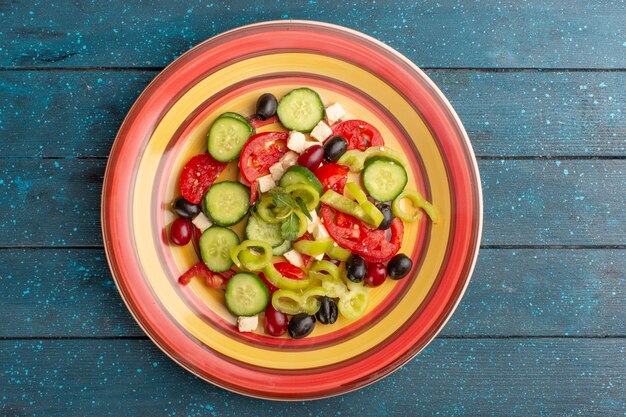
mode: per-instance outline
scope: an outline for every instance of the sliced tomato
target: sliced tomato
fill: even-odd
[[[254,180],[251,185],[250,188],[250,206],[253,206],[256,202],[257,201],[259,192],[258,191],[258,181]]]
[[[221,273],[217,273],[210,271],[202,261],[200,261],[179,277],[178,282],[182,285],[188,285],[193,277],[199,277],[204,278],[206,285],[212,288],[221,289],[225,289],[227,282],[236,272],[231,270]]]
[[[206,192],[215,181],[228,164],[226,163],[217,161],[208,153],[197,155],[190,159],[184,167],[181,174],[179,183],[181,194],[185,199],[195,204],[199,204]]]
[[[267,280],[263,273],[261,271],[259,274],[259,278],[261,279],[268,289],[270,293],[271,294],[272,294],[279,289],[279,288],[275,286]]]
[[[348,178],[349,168],[346,166],[333,163],[325,163],[313,172],[323,185],[325,191],[331,189],[343,195],[344,188]]]
[[[360,120],[347,120],[336,125],[332,128],[333,132],[333,135],[339,135],[346,139],[348,143],[348,150],[356,149],[363,151],[372,146],[384,146],[384,141],[381,134],[375,127],[364,121]]]
[[[274,164],[279,161],[288,150],[286,145],[289,134],[286,132],[267,132],[257,134],[248,139],[241,152],[239,163],[239,167],[243,178],[251,184],[259,177],[269,173],[269,168]]]
[[[267,119],[263,120],[260,119],[255,116],[248,118],[248,122],[252,125],[254,129],[258,129],[261,127],[266,126],[272,124],[279,123],[279,121],[278,116],[274,116]]]
[[[366,262],[385,262],[391,259],[399,250],[402,243],[404,229],[402,221],[396,217],[390,226],[390,234],[386,231],[371,228],[359,220],[346,214],[339,212],[328,206],[323,204],[321,207],[321,213],[324,224],[332,238],[341,246],[348,249],[364,258]]]
[[[287,262],[279,262],[275,264],[274,263],[274,267],[284,276],[291,279],[300,280],[305,278],[305,272],[300,268]]]

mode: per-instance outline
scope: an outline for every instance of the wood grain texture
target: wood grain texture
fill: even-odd
[[[174,416],[217,415],[221,416],[336,415],[368,415],[385,416],[436,415],[527,416],[531,415],[586,416],[620,416],[626,406],[625,368],[626,341],[622,339],[589,340],[585,339],[487,340],[445,340],[437,339],[413,360],[391,376],[356,392],[320,401],[286,403],[263,401],[244,397],[224,391],[192,376],[162,354],[150,341],[134,340],[0,341],[0,370],[5,380],[0,386],[0,412],[7,416],[32,416],[65,415],[69,409],[76,416],[126,416],[147,415]]]
[[[626,220],[626,213],[623,209],[626,184],[626,160],[593,161],[504,160],[500,161],[480,161],[485,207],[483,245],[626,245],[626,238],[622,226]],[[0,246],[101,246],[100,215],[100,201],[101,185],[106,160],[46,160],[20,159],[16,160],[3,160],[0,169],[0,214]]]
[[[626,256],[623,250],[535,250],[483,249],[481,253],[470,286],[457,310],[442,332],[444,336],[496,337],[511,336],[626,336],[626,318],[623,313],[626,309]],[[0,314],[11,319],[0,321],[0,338],[15,337],[113,337],[128,336],[139,337],[144,335],[125,307],[113,284],[102,249],[74,249],[22,250],[0,250]]]
[[[269,0],[249,2],[153,1],[139,3],[109,2],[75,2],[68,0],[35,3],[21,0],[4,7],[0,20],[3,29],[0,33],[0,67],[61,67],[86,66],[162,67],[194,45],[223,31],[247,24],[275,19],[311,19],[347,26],[373,36],[395,48],[419,65],[429,67],[457,67],[626,68],[623,26],[626,12],[621,1],[606,0],[594,2],[579,0],[567,2],[532,0],[520,7],[489,0],[474,5],[458,1],[450,2],[420,1],[368,2],[294,1]]]
[[[575,156],[626,156],[626,114],[623,110],[626,102],[626,72],[600,73],[596,72],[560,73],[519,72],[515,73],[455,72],[427,71],[451,102],[461,117],[478,156],[491,157],[539,156],[544,157]],[[99,71],[5,71],[0,73],[0,158],[17,157],[106,157],[124,117],[135,99],[158,72],[152,71],[103,72]]]

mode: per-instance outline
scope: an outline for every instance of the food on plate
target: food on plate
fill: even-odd
[[[194,156],[184,165],[179,182],[181,196],[173,202],[172,209],[179,216],[170,227],[169,240],[175,245],[185,245],[196,239],[200,261],[178,278],[181,285],[188,285],[194,277],[202,278],[208,287],[223,291],[226,308],[235,317],[239,332],[259,332],[259,319],[263,321],[262,331],[269,336],[299,339],[310,335],[317,325],[331,325],[339,320],[357,320],[368,310],[369,288],[381,286],[388,278],[399,280],[409,275],[414,266],[410,257],[400,252],[404,233],[404,223],[419,221],[425,212],[434,223],[438,220],[438,211],[416,190],[407,189],[408,176],[402,154],[385,146],[384,139],[376,127],[362,120],[349,119],[341,104],[335,103],[325,108],[321,96],[309,87],[293,89],[278,100],[272,93],[263,93],[256,102],[255,115],[249,119],[235,112],[221,113],[212,123],[207,134],[207,152]],[[219,179],[228,164],[237,164],[240,181]],[[255,131],[273,125],[284,128],[276,131]]]

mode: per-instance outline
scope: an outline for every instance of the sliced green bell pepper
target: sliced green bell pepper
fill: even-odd
[[[422,215],[421,208],[425,211],[433,223],[437,223],[439,216],[438,210],[422,196],[419,192],[411,190],[406,190],[396,197],[392,203],[392,208],[394,215],[406,222],[414,222],[419,220]],[[408,199],[416,210],[414,214],[407,213],[401,205],[401,201],[406,198]]]

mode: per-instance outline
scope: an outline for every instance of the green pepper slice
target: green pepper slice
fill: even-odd
[[[394,215],[406,222],[414,222],[420,220],[422,216],[422,212],[420,209],[425,211],[433,223],[437,223],[439,219],[439,215],[438,210],[419,193],[419,192],[411,190],[406,190],[396,197],[392,203],[392,208]],[[406,198],[411,202],[416,210],[417,211],[413,214],[408,213],[401,205],[401,201]]]
[[[302,313],[313,315],[320,309],[320,303],[317,297],[327,295],[327,293],[325,289],[321,287],[314,287],[303,293],[298,293],[292,290],[280,289],[275,292],[272,296],[272,305],[276,310],[287,314],[294,315]]]
[[[371,202],[367,198],[367,196],[356,183],[350,182],[346,184],[348,190],[354,197],[358,203],[361,208],[370,219],[370,223],[377,228],[384,219],[384,216],[380,210]]]
[[[351,172],[359,172],[363,170],[365,162],[368,159],[375,156],[384,156],[395,160],[406,167],[406,163],[402,155],[392,149],[385,147],[371,147],[363,151],[355,150],[349,150],[342,155],[337,162],[338,164],[348,166]]]
[[[358,203],[338,193],[331,189],[329,189],[322,196],[320,200],[323,203],[337,210],[350,215],[374,227],[377,227],[370,216],[364,211]]]
[[[317,189],[311,185],[302,183],[297,183],[285,187],[284,191],[291,196],[294,201],[298,198],[301,198],[305,203],[309,211],[315,210],[319,202],[319,193]]]
[[[294,249],[303,254],[311,256],[316,256],[324,254],[328,251],[334,242],[331,238],[321,238],[315,241],[305,240],[301,240],[293,243]]]
[[[231,249],[230,256],[234,263],[240,268],[250,271],[258,271],[264,269],[264,266],[271,265],[272,251],[272,247],[266,242],[255,240],[245,240],[239,245]],[[251,248],[257,248],[263,250],[260,254]]]
[[[309,287],[311,280],[310,278],[306,278],[301,280],[291,279],[284,276],[275,268],[273,264],[270,263],[263,268],[263,272],[266,279],[273,285],[281,289],[298,291],[299,290],[303,290]]]
[[[339,311],[346,319],[353,320],[362,317],[365,313],[369,300],[368,292],[362,287],[359,289],[355,287],[340,298],[338,304]]]

